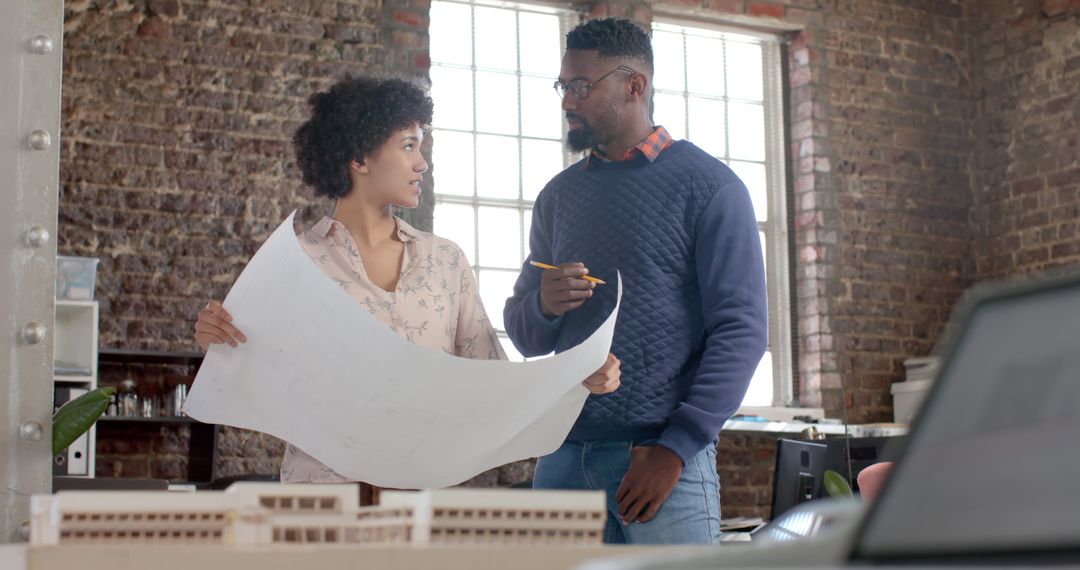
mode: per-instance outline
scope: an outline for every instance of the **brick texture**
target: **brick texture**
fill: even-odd
[[[717,467],[721,485],[721,511],[723,519],[744,516],[769,518],[772,496],[772,481],[775,463],[776,439],[775,434],[767,434],[724,432],[717,446]]]
[[[794,243],[797,260],[796,285],[802,404],[824,406],[829,413],[855,422],[891,420],[890,383],[902,379],[904,358],[928,353],[947,319],[951,305],[971,279],[969,209],[973,141],[970,130],[972,118],[969,41],[965,33],[965,5],[960,2],[912,3],[838,1],[829,10],[810,6],[788,7],[806,26],[789,45],[792,176],[795,181]]]
[[[205,299],[222,297],[254,250],[288,212],[297,207],[306,221],[329,211],[329,201],[316,201],[300,183],[289,138],[306,115],[306,97],[345,74],[387,71],[394,61],[410,61],[415,51],[426,51],[426,9],[417,12],[408,2],[307,2],[214,3],[165,0],[133,3],[69,2],[65,15],[61,193],[59,247],[63,253],[100,256],[98,298],[101,303],[101,345],[164,350],[194,349],[191,321]],[[405,75],[426,76],[426,70],[394,67]]]
[[[1065,1],[1026,1],[998,0],[981,5],[972,26],[975,32],[976,92],[980,119],[975,126],[978,152],[972,218],[976,229],[974,252],[977,280],[994,279],[1075,268],[1080,261],[1080,239],[1077,234],[1080,217],[1080,44],[1080,3]]]

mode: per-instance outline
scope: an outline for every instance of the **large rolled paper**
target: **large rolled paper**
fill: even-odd
[[[467,359],[416,346],[395,334],[348,295],[309,259],[293,230],[293,213],[272,233],[240,275],[223,303],[248,340],[237,348],[215,344],[208,350],[183,410],[196,420],[260,431],[288,441],[348,478],[392,488],[436,488],[458,484],[492,467],[553,452],[562,444],[589,394],[580,383],[604,364],[610,348],[620,301],[602,325],[580,345],[550,358],[521,363]],[[622,293],[621,279],[617,284],[619,301]]]

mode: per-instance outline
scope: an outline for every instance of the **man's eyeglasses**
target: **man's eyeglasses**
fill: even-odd
[[[560,98],[564,98],[567,92],[573,94],[577,99],[582,100],[586,99],[589,95],[592,89],[603,80],[612,74],[617,71],[624,71],[633,74],[638,73],[633,69],[624,65],[619,65],[593,82],[583,79],[574,79],[565,83],[560,80],[554,82],[553,87]]]

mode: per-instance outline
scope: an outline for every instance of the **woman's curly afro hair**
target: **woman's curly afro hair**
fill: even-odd
[[[308,100],[313,116],[295,132],[293,143],[303,182],[313,187],[316,195],[337,198],[345,197],[351,191],[351,181],[348,170],[350,160],[361,162],[387,141],[394,132],[419,124],[424,129],[431,123],[434,104],[424,89],[406,80],[393,78],[386,79],[363,76],[347,76],[326,91],[313,94]]]

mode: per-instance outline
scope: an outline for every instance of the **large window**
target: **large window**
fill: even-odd
[[[558,98],[551,86],[558,76],[569,13],[523,5],[508,7],[436,0],[431,5],[430,28],[432,96],[436,103],[432,134],[436,202],[434,214],[434,233],[456,241],[465,251],[477,274],[481,297],[508,355],[517,360],[521,358],[505,335],[501,311],[526,255],[533,200],[548,180],[564,168],[569,159],[563,147],[563,120]]]
[[[780,76],[780,50],[777,38],[655,21],[653,27],[654,69],[654,122],[666,127],[676,139],[686,138],[728,165],[748,186],[755,210],[765,260],[770,313],[770,337],[769,348],[758,368],[743,404],[747,406],[790,405],[792,396],[787,238],[786,195]]]
[[[562,144],[564,124],[558,98],[550,87],[559,74],[563,38],[574,15],[524,4],[487,5],[465,1],[433,0],[430,21],[433,96],[436,103],[432,137],[436,197],[434,231],[462,245],[476,271],[483,300],[510,356],[520,358],[503,332],[502,309],[526,255],[532,202],[544,183],[578,156],[567,155]],[[756,374],[744,406],[790,405],[791,393],[790,318],[788,314],[787,249],[779,45],[775,38],[657,21],[653,28],[653,44],[656,57],[654,122],[666,127],[676,139],[687,138],[730,166],[750,188],[765,254],[770,306],[770,347]]]

